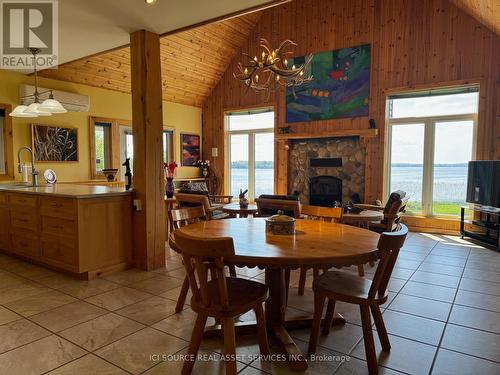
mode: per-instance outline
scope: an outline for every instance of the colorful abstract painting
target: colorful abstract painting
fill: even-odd
[[[200,135],[181,133],[181,166],[197,166],[197,163],[200,159]]]
[[[295,87],[295,93],[288,87],[286,94],[286,122],[290,123],[352,117],[368,116],[368,110],[370,79],[370,44],[314,54],[310,70],[314,78],[312,81],[301,86]],[[293,58],[293,64],[298,65],[304,63],[304,57]]]

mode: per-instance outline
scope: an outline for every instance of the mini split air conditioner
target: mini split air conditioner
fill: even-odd
[[[65,92],[64,91],[52,90],[53,95],[54,99],[58,100],[64,107],[66,109],[71,112],[88,112],[90,104],[89,96]],[[22,98],[27,95],[33,95],[35,88],[34,86],[22,84],[20,87],[20,97]],[[50,94],[48,88],[38,87],[39,92],[45,92],[39,96],[39,101],[42,102],[46,99],[48,99]],[[30,97],[21,99],[21,104],[28,105],[34,102],[34,97]]]

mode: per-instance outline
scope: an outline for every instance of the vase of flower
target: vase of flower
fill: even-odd
[[[198,163],[197,162],[199,168],[201,169],[202,175],[205,178],[207,178],[209,174],[210,161],[208,160],[202,161],[204,160],[199,160]]]
[[[174,161],[170,163],[164,163],[163,166],[165,177],[166,184],[165,186],[166,194],[167,198],[172,198],[174,195],[175,189],[174,180],[173,182],[174,177],[174,173],[177,166],[176,162]]]
[[[173,177],[166,177],[166,194],[167,198],[171,198],[174,196],[175,186],[173,181]]]

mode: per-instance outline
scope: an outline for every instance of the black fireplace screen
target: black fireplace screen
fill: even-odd
[[[333,207],[336,201],[342,202],[342,180],[338,178],[331,176],[319,176],[315,177],[311,177],[309,180],[310,187],[309,192],[309,204],[312,205],[328,207]]]

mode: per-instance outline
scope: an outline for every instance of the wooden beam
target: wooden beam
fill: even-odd
[[[132,102],[132,116],[134,144],[134,199],[140,201],[142,210],[134,212],[134,256],[136,266],[145,270],[150,270],[165,266],[166,220],[164,198],[165,193],[162,166],[162,132],[163,128],[162,113],[162,97],[159,35],[142,30],[131,33],[130,38]]]

